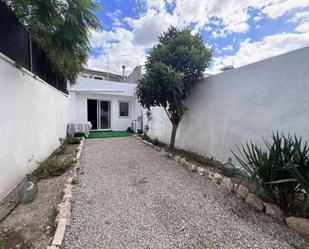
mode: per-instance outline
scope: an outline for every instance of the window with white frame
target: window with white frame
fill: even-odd
[[[119,116],[122,117],[127,117],[131,116],[129,114],[129,102],[127,101],[120,101],[119,104]]]

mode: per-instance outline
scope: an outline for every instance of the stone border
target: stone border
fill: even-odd
[[[58,249],[60,248],[63,241],[64,236],[66,227],[70,222],[71,211],[72,197],[72,183],[73,179],[77,176],[77,168],[79,167],[82,150],[84,146],[85,140],[84,136],[82,138],[79,145],[77,149],[76,160],[77,161],[73,168],[69,171],[69,176],[66,180],[64,184],[63,195],[62,201],[57,207],[57,211],[58,213],[55,219],[54,223],[56,227],[53,239],[51,245],[46,248],[49,249]]]
[[[231,179],[222,175],[218,173],[213,172],[206,168],[197,166],[194,164],[187,161],[185,157],[181,157],[178,155],[174,155],[165,150],[163,147],[157,146],[150,142],[143,139],[139,136],[135,136],[145,144],[158,151],[164,152],[170,158],[174,160],[191,172],[197,172],[201,176],[207,177],[209,179],[225,188],[229,191],[234,194],[253,207],[255,210],[264,212],[266,214],[274,218],[278,221],[282,223],[286,223],[289,227],[297,232],[307,239],[309,238],[309,219],[298,217],[285,217],[283,211],[276,205],[271,203],[265,202],[259,198],[256,194],[251,192],[247,187],[242,184],[237,184],[233,183]]]

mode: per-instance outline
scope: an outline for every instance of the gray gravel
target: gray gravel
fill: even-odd
[[[142,248],[278,248],[294,248],[301,244],[302,240],[296,233],[262,213],[256,211],[218,185],[205,178],[189,172],[177,163],[167,157],[163,154],[152,149],[133,137],[97,139],[87,140],[81,161],[81,167],[84,173],[80,175],[81,185],[74,188],[74,196],[75,200],[72,210],[71,225],[66,232],[63,248],[80,248],[87,249],[106,248],[110,249],[119,248],[137,249]]]

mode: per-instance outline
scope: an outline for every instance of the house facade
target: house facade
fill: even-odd
[[[142,113],[142,109],[136,98],[135,94],[136,83],[128,83],[103,80],[92,78],[87,78],[80,76],[74,85],[68,87],[70,102],[70,122],[75,123],[90,121],[92,125],[92,130],[106,130],[121,131],[126,130],[130,127],[135,131],[141,127],[139,120],[141,120]]]

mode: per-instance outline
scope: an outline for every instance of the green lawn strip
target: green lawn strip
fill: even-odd
[[[88,137],[86,138],[107,138],[118,137],[122,137],[131,136],[132,134],[132,133],[125,131],[90,131],[90,133]]]

